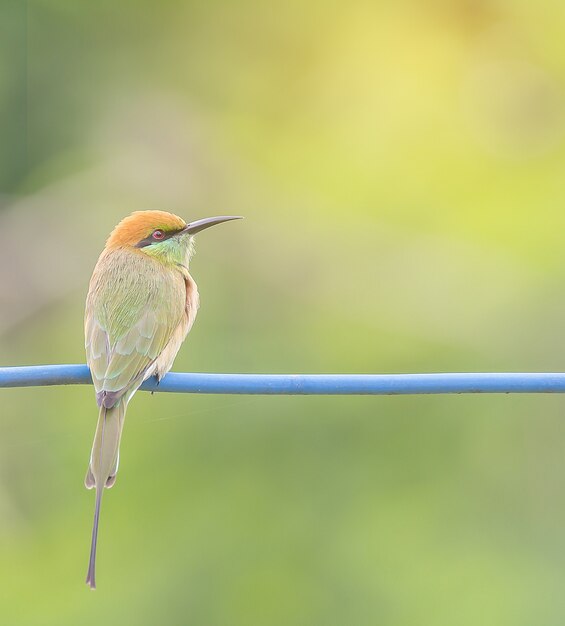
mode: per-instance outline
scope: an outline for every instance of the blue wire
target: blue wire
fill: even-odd
[[[565,393],[565,373],[441,373],[419,374],[329,374],[223,374],[201,373],[174,373],[170,372],[157,386],[155,379],[147,380],[140,389],[151,391],[186,393],[227,394],[306,395],[396,395],[419,394],[483,393]],[[92,383],[87,365],[43,365],[39,366],[0,368],[0,387],[20,387]]]

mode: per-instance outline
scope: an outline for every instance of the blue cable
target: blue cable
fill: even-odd
[[[181,393],[226,394],[303,395],[399,395],[422,394],[489,393],[565,393],[565,373],[440,373],[418,374],[245,374],[178,373],[170,372],[158,385],[153,378],[143,383],[142,390]],[[42,365],[25,367],[0,367],[0,387],[20,387],[77,384],[91,384],[91,379],[87,365]]]

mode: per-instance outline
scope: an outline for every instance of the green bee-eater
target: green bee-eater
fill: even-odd
[[[193,236],[198,232],[213,225],[240,218],[232,216],[214,217],[186,223],[178,216],[162,211],[139,211],[125,218],[112,231],[94,269],[86,302],[85,321],[85,342],[87,358],[95,389],[99,416],[85,482],[87,489],[95,488],[96,495],[90,557],[86,582],[91,588],[95,588],[95,562],[99,516],[103,489],[112,487],[116,479],[119,460],[119,445],[128,403],[143,381],[154,375],[159,381],[169,370],[180,347],[195,319],[199,301],[197,286],[188,271],[189,263],[193,250]]]

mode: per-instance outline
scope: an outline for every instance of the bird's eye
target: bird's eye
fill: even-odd
[[[158,229],[152,233],[152,235],[153,239],[158,240],[162,240],[164,237],[165,236],[163,231]]]

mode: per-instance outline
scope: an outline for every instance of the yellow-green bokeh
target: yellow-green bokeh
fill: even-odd
[[[202,306],[196,323],[174,366],[177,371],[303,372],[559,371],[565,369],[565,4],[556,0],[411,0],[371,2],[98,2],[5,0],[0,12],[0,365],[83,362],[82,313],[90,273],[109,230],[129,211],[150,208],[168,209],[190,219],[225,213],[245,215],[246,221],[201,233],[191,270],[200,287]],[[0,420],[0,623],[26,626],[195,624],[199,626],[552,625],[565,621],[565,400],[559,396],[456,396],[369,398],[229,397],[140,393],[131,403],[123,440],[120,475],[103,502],[96,593],[84,587],[94,497],[82,487],[97,414],[92,389],[87,387],[2,390]]]

